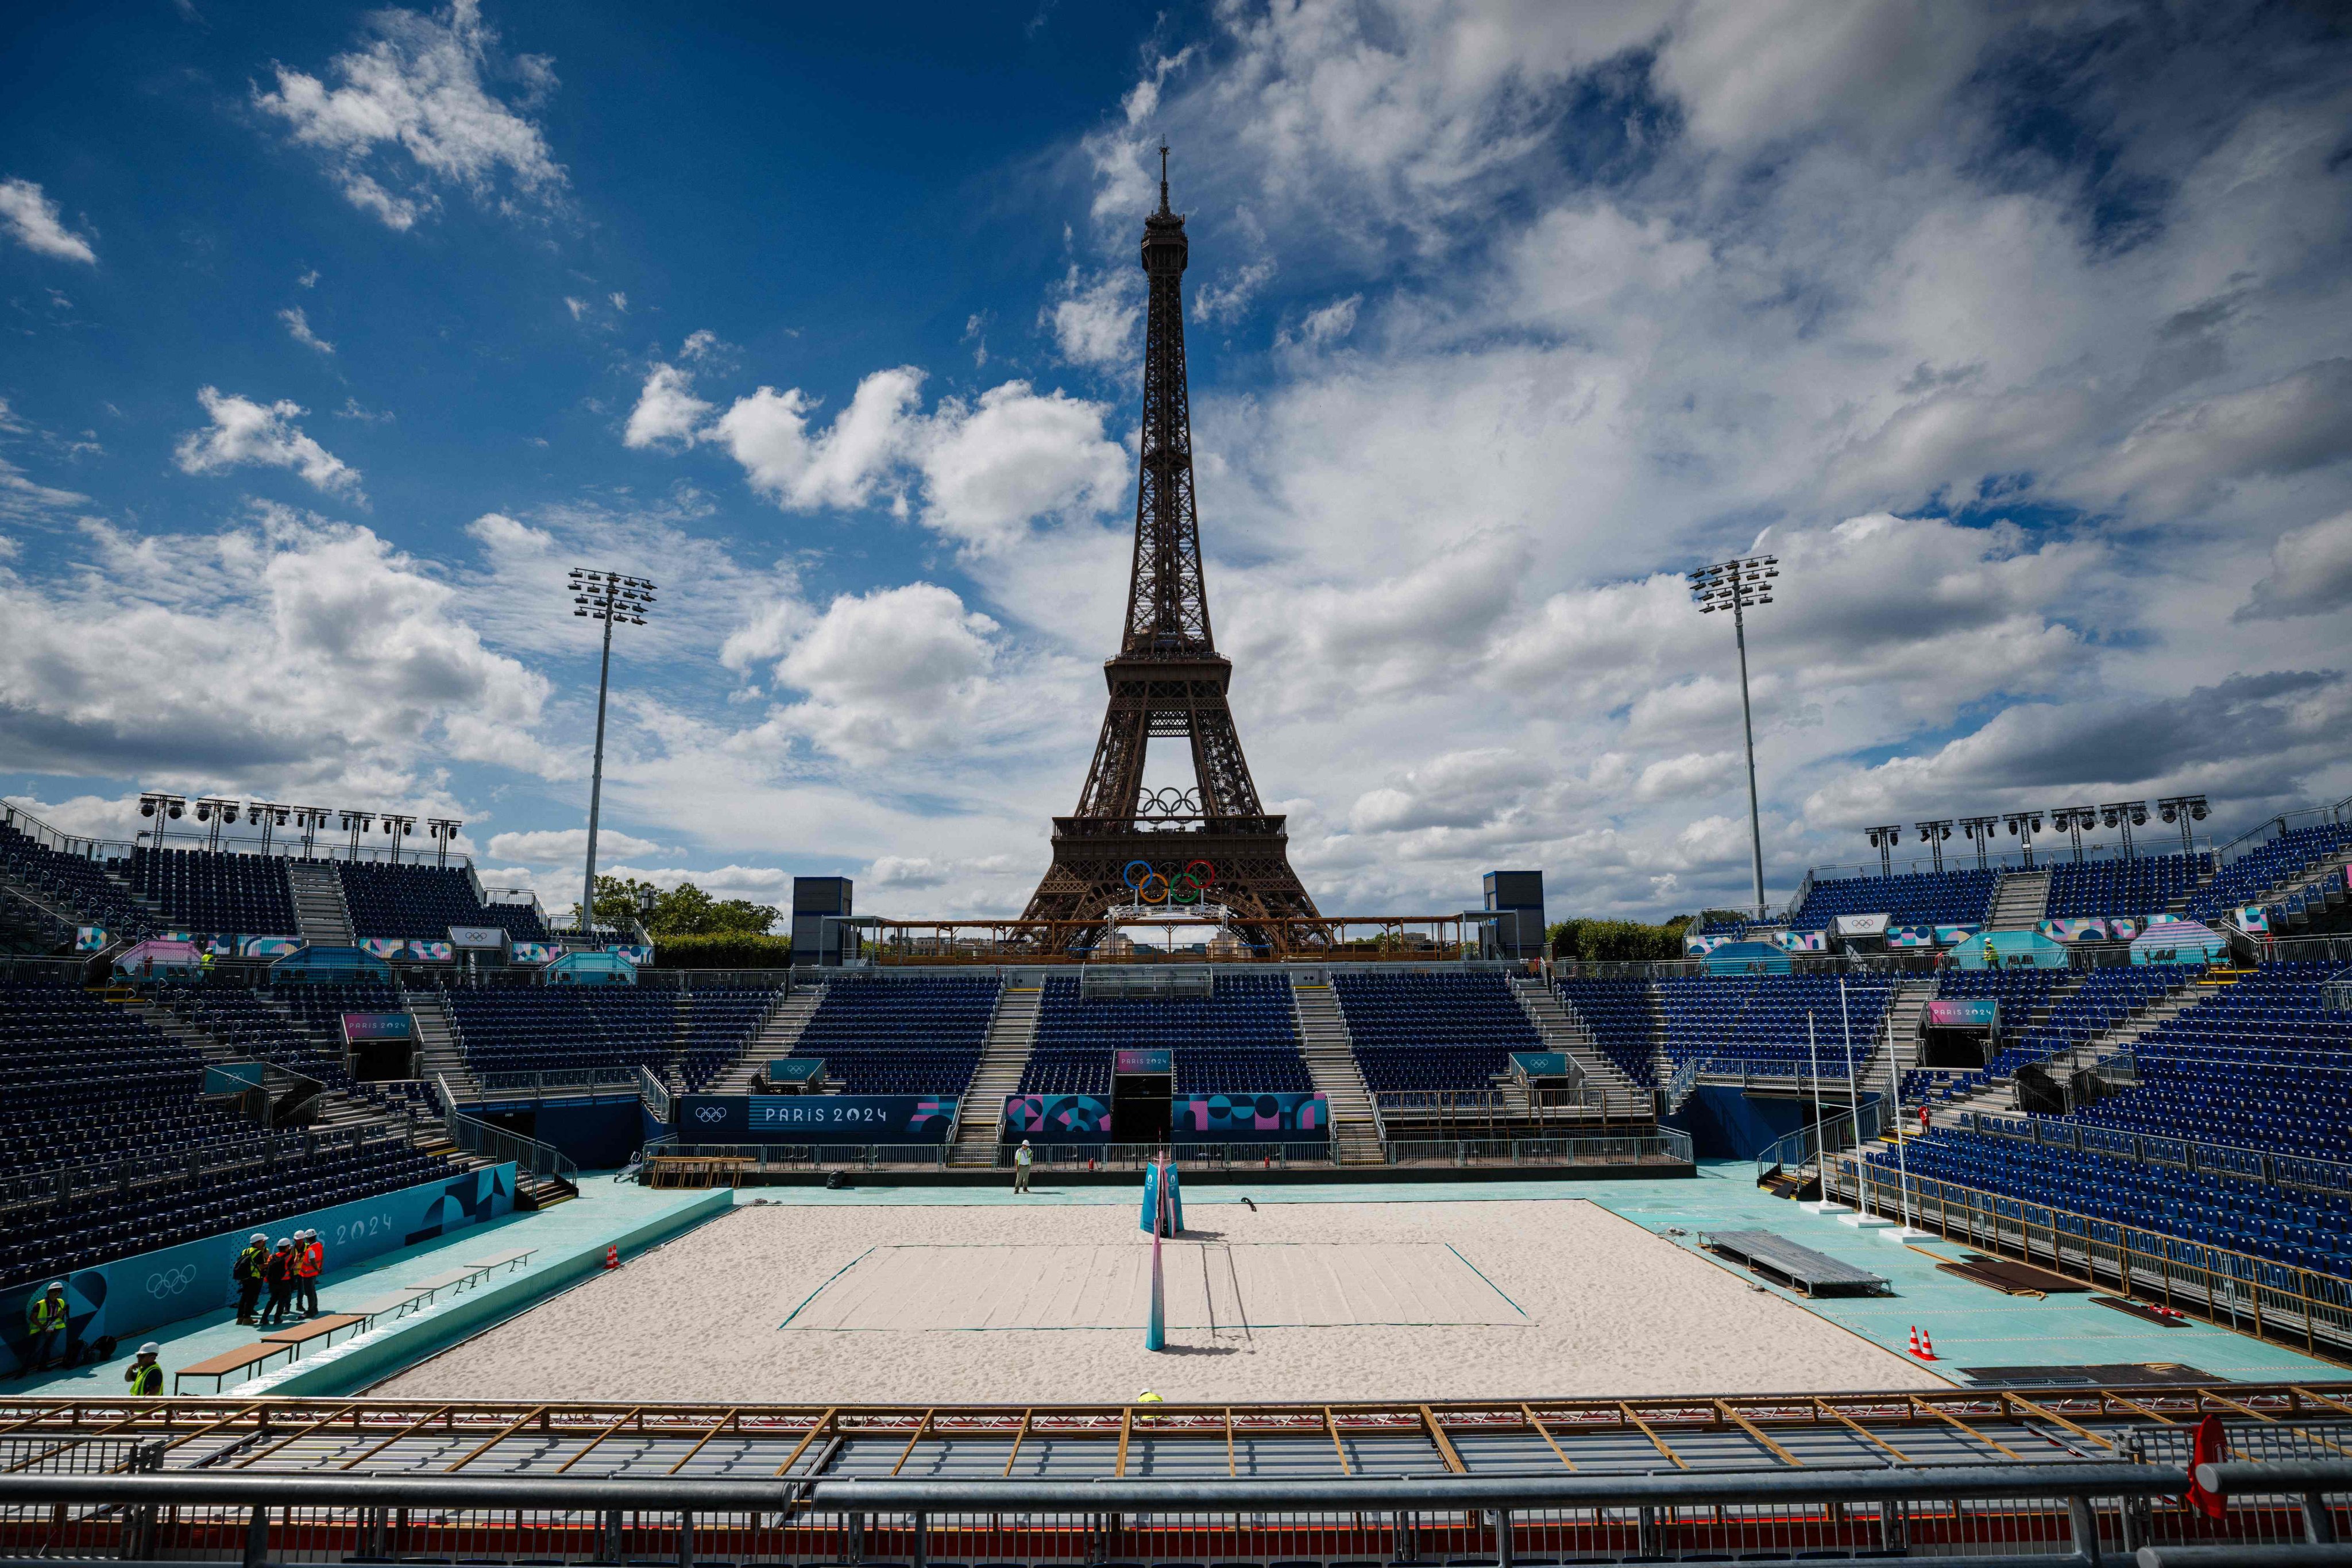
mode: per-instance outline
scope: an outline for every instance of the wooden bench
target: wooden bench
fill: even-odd
[[[721,1185],[739,1187],[745,1173],[753,1169],[756,1162],[749,1157],[727,1156],[689,1156],[656,1154],[648,1163],[649,1187],[707,1188]]]
[[[350,1329],[363,1332],[370,1321],[365,1315],[348,1312],[328,1313],[293,1327],[262,1335],[262,1343],[283,1344],[292,1348],[295,1359],[299,1359],[302,1348],[312,1341],[323,1339],[331,1345],[335,1331]]]
[[[433,1296],[445,1289],[455,1290],[478,1283],[488,1276],[488,1270],[477,1266],[467,1265],[432,1276],[427,1279],[410,1282],[409,1289]]]
[[[522,1247],[497,1253],[483,1258],[468,1260],[467,1267],[480,1268],[487,1271],[505,1268],[517,1271],[535,1255],[536,1247]]]
[[[181,1393],[184,1381],[192,1377],[209,1377],[215,1381],[214,1394],[219,1393],[229,1376],[258,1367],[275,1356],[285,1353],[290,1361],[296,1352],[292,1345],[265,1341],[221,1352],[179,1370],[174,1375],[173,1392],[175,1396]]]
[[[341,1310],[367,1320],[369,1328],[373,1328],[375,1320],[384,1317],[400,1317],[418,1310],[430,1297],[431,1292],[413,1288],[409,1288]]]

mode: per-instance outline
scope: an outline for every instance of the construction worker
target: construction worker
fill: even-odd
[[[247,1245],[236,1257],[231,1271],[238,1290],[237,1323],[253,1326],[264,1282],[264,1268],[269,1256],[268,1239],[264,1233],[254,1233],[249,1237]]]
[[[1135,1403],[1139,1405],[1156,1405],[1164,1402],[1161,1395],[1148,1388],[1138,1394]],[[1156,1419],[1155,1414],[1148,1411],[1138,1412],[1134,1421],[1139,1425],[1150,1423]]]
[[[132,1396],[158,1396],[163,1393],[163,1374],[159,1363],[160,1344],[151,1341],[141,1347],[131,1367],[123,1374]]]
[[[53,1358],[61,1359],[67,1344],[69,1323],[69,1311],[64,1281],[53,1281],[26,1306],[28,1339],[18,1375],[35,1374],[47,1369]]]
[[[282,1324],[289,1315],[291,1297],[295,1287],[295,1256],[292,1240],[280,1237],[264,1265],[263,1278],[268,1291],[268,1303],[258,1321],[268,1327]]]
[[[1024,1139],[1014,1153],[1014,1168],[1015,1172],[1013,1189],[1017,1194],[1028,1191],[1034,1153],[1030,1142]]]
[[[323,1268],[323,1247],[315,1230],[298,1231],[295,1266],[297,1307],[305,1319],[319,1317],[318,1280]]]

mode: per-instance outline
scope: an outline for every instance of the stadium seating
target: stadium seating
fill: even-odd
[[[296,935],[299,930],[284,861],[278,857],[140,847],[123,863],[124,875],[133,890],[158,908],[164,926],[207,935]]]
[[[2021,1067],[2036,1064],[2088,1041],[2109,1029],[2177,986],[2194,979],[2201,965],[2114,965],[2088,971],[2076,989],[2056,994],[2048,1019],[2027,1026],[1977,1075],[1979,1080],[2012,1075]]]
[[[2166,910],[2189,892],[2210,867],[2210,855],[2201,851],[2193,857],[2179,854],[2147,856],[2129,860],[2056,861],[2051,865],[2045,919],[2064,919],[2125,916],[2138,918]]]
[[[688,1093],[699,1091],[733,1062],[761,1030],[779,997],[773,988],[696,988],[681,992],[679,1014],[680,1035],[677,1067]]]
[[[1910,1174],[2006,1194],[2068,1212],[2132,1226],[2340,1277],[2352,1277],[2352,1199],[2341,1194],[2287,1188],[2176,1165],[2146,1163],[2105,1154],[1938,1127],[1929,1138],[1907,1140],[1902,1159]],[[1893,1152],[1873,1152],[1869,1160],[1892,1186],[1897,1160]]]
[[[1170,1049],[1173,1054],[1174,1093],[1313,1092],[1312,1076],[1298,1050],[1292,987],[1285,975],[1223,975],[1216,977],[1212,995],[1196,997],[1087,999],[1073,977],[1049,977],[1044,986],[1035,1042],[1018,1092],[1108,1095],[1112,1086],[1113,1053],[1119,1049]]]
[[[961,1095],[977,1065],[1001,988],[993,977],[923,975],[908,979],[848,976],[834,980],[790,1053],[792,1057],[823,1058],[828,1080],[850,1093]]]
[[[1366,1087],[1375,1095],[1419,1092],[1486,1090],[1508,1069],[1511,1052],[1544,1050],[1541,1039],[1503,977],[1486,973],[1341,974],[1333,975],[1333,988],[1345,1015]]]
[[[465,1058],[478,1073],[559,1071],[608,1068],[664,1068],[679,1051],[678,992],[625,986],[455,988],[446,994],[448,1012]]]
[[[1998,1031],[1990,1055],[1996,1057],[2015,1045],[2034,1023],[2036,1014],[2051,1006],[2057,992],[2073,989],[2081,980],[2076,973],[2067,969],[2021,968],[2015,969],[1948,970],[1938,973],[1936,994],[1939,998],[1968,999],[1990,997],[1999,1001]],[[1974,1068],[1922,1068],[1906,1076],[1901,1091],[1906,1103],[1983,1083],[1985,1075]]]
[[[63,906],[76,916],[78,923],[102,925],[110,932],[132,941],[152,934],[161,928],[152,912],[137,904],[121,886],[95,861],[48,848],[11,826],[0,825],[0,868],[50,903]]]
[[[274,1219],[452,1173],[448,1162],[394,1144],[304,1153],[299,1140],[278,1139],[276,1151],[257,1125],[201,1099],[204,1059],[128,1011],[74,989],[0,984],[0,1160],[9,1176],[39,1178],[68,1166],[92,1169],[78,1185],[106,1185],[114,1171],[169,1170],[173,1181],[134,1187],[131,1198],[84,1193],[63,1213],[43,1195],[0,1217],[0,1289]]]
[[[1603,1053],[1639,1085],[1654,1086],[1654,1033],[1659,1021],[1653,987],[1645,981],[1564,977],[1557,984],[1562,1001],[1588,1025]]]
[[[464,868],[362,861],[336,863],[355,937],[446,940],[452,926],[499,926],[515,941],[545,942],[550,936],[536,909],[530,905],[484,904],[478,900],[469,874]]]
[[[1827,931],[1840,915],[1886,913],[1892,924],[1979,924],[1988,917],[2000,871],[1971,868],[1874,878],[1864,877],[1813,881],[1788,923],[1795,931]]]
[[[1888,981],[1863,976],[1846,981],[1843,1003],[1836,977],[1789,974],[1757,976],[1694,976],[1668,979],[1656,986],[1666,1055],[1675,1062],[1716,1058],[1750,1065],[1756,1070],[1790,1075],[1817,1064],[1823,1076],[1844,1076],[1847,1042],[1851,1038],[1853,1068],[1858,1071],[1874,1047],[1892,988]]]
[[[2210,883],[2191,894],[2185,911],[2190,919],[2212,924],[2240,906],[2255,901],[2272,887],[2352,843],[2352,826],[2329,824],[2290,830],[2222,868]]]

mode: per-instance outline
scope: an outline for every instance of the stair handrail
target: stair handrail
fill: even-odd
[[[635,1068],[638,1076],[640,1100],[658,1121],[667,1125],[671,1121],[671,1095],[667,1086],[642,1063]]]
[[[445,1079],[437,1073],[432,1080],[437,1094],[445,1130],[457,1147],[498,1162],[513,1161],[520,1173],[564,1180],[577,1188],[578,1166],[553,1145],[492,1125],[460,1111]]]
[[[1787,1169],[1792,1156],[1801,1180],[1809,1161],[1826,1169],[1826,1154],[1843,1152],[1878,1136],[1885,1120],[1885,1105],[1883,1097],[1874,1093],[1853,1108],[1824,1114],[1818,1125],[1809,1122],[1762,1149],[1756,1157],[1756,1172],[1759,1184],[1774,1169]]]

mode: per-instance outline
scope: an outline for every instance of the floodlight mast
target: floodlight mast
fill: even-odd
[[[1744,635],[1744,610],[1771,601],[1771,581],[1779,575],[1776,556],[1762,555],[1736,559],[1703,567],[1687,574],[1693,596],[1703,615],[1727,608],[1733,615],[1738,658],[1750,820],[1755,913],[1760,921],[1766,910],[1751,711]]]
[[[613,626],[617,622],[643,626],[645,614],[653,606],[656,585],[649,581],[612,572],[573,568],[570,571],[568,586],[573,595],[574,616],[604,622],[583,892],[578,928],[583,942],[592,940],[594,927],[593,904],[601,789]]]

